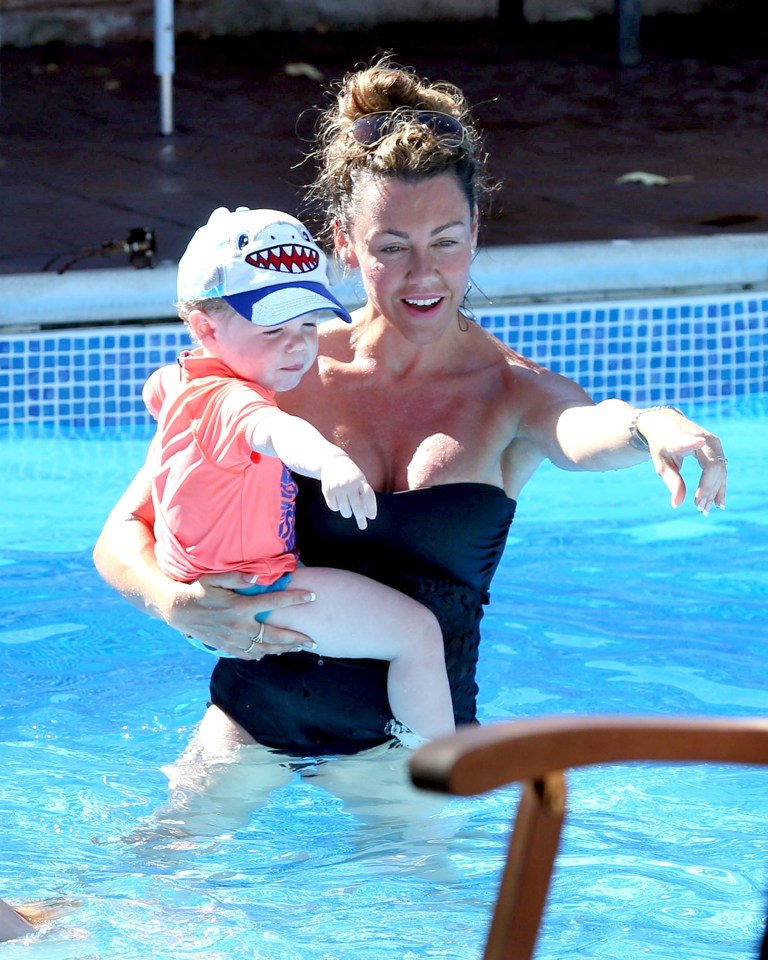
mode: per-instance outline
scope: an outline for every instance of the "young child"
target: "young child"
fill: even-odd
[[[376,497],[361,471],[342,449],[328,441],[310,423],[279,410],[274,393],[293,389],[317,359],[317,324],[331,313],[350,323],[350,315],[328,289],[325,257],[299,220],[278,211],[218,208],[194,235],[178,267],[178,310],[199,346],[149,377],[143,399],[159,425],[147,459],[152,469],[157,560],[164,572],[187,583],[205,574],[239,571],[254,575],[253,593],[293,588],[314,592],[314,603],[277,610],[268,615],[275,625],[304,632],[315,641],[318,656],[389,659],[388,694],[394,721],[385,730],[410,746],[455,730],[441,631],[434,615],[419,603],[380,583],[344,570],[299,565],[295,546],[294,505],[297,487],[289,471],[320,479],[328,507],[356,520],[361,530],[376,514]],[[250,653],[263,638],[263,625],[244,653]]]

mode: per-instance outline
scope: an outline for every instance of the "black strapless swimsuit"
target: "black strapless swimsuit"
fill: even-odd
[[[342,568],[363,574],[415,598],[433,611],[442,628],[457,725],[475,721],[477,687],[475,679],[483,604],[488,604],[490,583],[502,555],[516,504],[499,488],[481,483],[456,483],[391,494],[377,494],[378,516],[365,531],[326,507],[318,482],[297,476],[300,492],[297,501],[296,525],[300,555],[305,565]],[[211,700],[263,745],[301,756],[358,752],[386,741],[385,726],[391,718],[386,690],[387,660],[339,659],[299,653],[264,657],[260,662],[220,658],[211,678]]]

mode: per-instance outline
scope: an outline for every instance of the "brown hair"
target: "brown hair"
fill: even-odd
[[[182,320],[192,341],[198,343],[197,338],[189,321],[190,314],[195,310],[200,310],[213,317],[218,318],[238,313],[222,298],[204,298],[202,299],[177,301],[175,305],[180,319]]]
[[[230,313],[237,313],[223,298],[213,297],[190,300],[183,300],[177,301],[175,305],[180,318],[186,323],[191,313],[195,310],[200,310],[212,316],[224,316]]]
[[[481,137],[472,120],[468,103],[460,88],[448,83],[433,83],[418,77],[412,68],[395,65],[388,53],[368,68],[349,73],[339,83],[334,102],[319,118],[314,155],[319,171],[308,192],[309,202],[321,206],[325,226],[320,230],[328,236],[335,222],[348,228],[357,182],[365,177],[420,179],[448,172],[455,176],[472,210],[483,208],[494,186],[489,183],[486,172],[486,156]],[[359,118],[374,113],[391,112],[402,109],[406,119],[408,110],[442,112],[454,117],[464,126],[464,140],[458,145],[447,142],[423,123],[403,121],[393,124],[390,132],[374,147],[359,143],[351,133],[352,124]]]

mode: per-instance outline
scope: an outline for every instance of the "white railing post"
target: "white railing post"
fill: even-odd
[[[175,45],[174,0],[154,0],[154,35],[155,73],[159,78],[160,112],[160,133],[167,136],[174,132],[173,105],[173,76],[175,68]]]

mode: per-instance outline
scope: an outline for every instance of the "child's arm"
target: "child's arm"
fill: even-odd
[[[362,472],[341,448],[328,441],[307,421],[276,409],[265,415],[259,415],[246,435],[253,450],[271,456],[278,457],[290,469],[302,475],[319,479],[327,505],[345,517],[354,517],[360,529],[366,529],[368,519],[375,518],[377,510],[375,494]]]

